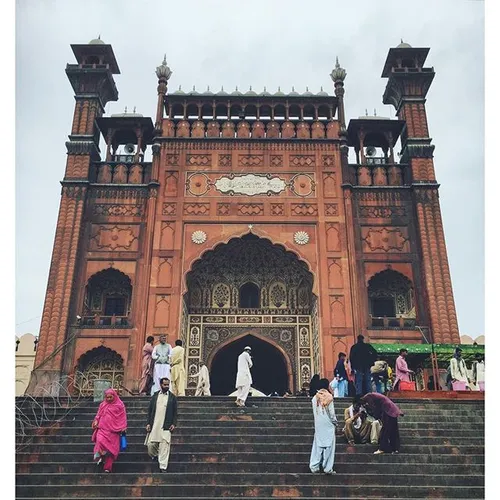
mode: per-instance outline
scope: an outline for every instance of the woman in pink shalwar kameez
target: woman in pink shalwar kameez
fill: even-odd
[[[141,367],[142,371],[141,376],[139,387],[139,394],[145,394],[149,395],[152,383],[153,375],[153,362],[152,357],[154,337],[148,335],[146,343],[143,348],[143,357]]]
[[[121,432],[126,431],[127,425],[126,411],[125,406],[114,389],[109,389],[105,391],[105,399],[101,403],[92,424],[93,431],[92,440],[95,444],[94,449],[94,460],[100,463],[104,462],[104,471],[110,473],[114,462],[117,458],[120,450],[120,436]]]

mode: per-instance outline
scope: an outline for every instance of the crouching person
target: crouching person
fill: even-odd
[[[159,467],[161,472],[166,472],[169,458],[171,441],[171,432],[174,430],[177,423],[177,399],[175,395],[169,391],[170,385],[170,381],[167,377],[160,378],[160,391],[155,392],[151,399],[148,410],[148,418],[146,428],[148,433],[145,443],[148,449],[148,454],[153,458],[158,457]]]
[[[380,421],[369,415],[360,401],[360,397],[356,396],[353,401],[353,404],[344,410],[345,425],[343,431],[348,443],[351,445],[358,443],[364,444],[369,442],[372,444],[378,444],[381,426]]]
[[[333,397],[329,390],[329,383],[328,379],[321,379],[318,383],[318,391],[312,399],[312,404],[314,419],[315,431],[310,460],[310,468],[311,472],[316,473],[320,472],[320,466],[325,474],[331,474],[335,473],[334,467],[335,448],[336,444],[335,429],[338,422],[336,417],[334,408]]]

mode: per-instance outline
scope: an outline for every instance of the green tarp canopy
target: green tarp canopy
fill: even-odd
[[[400,349],[404,348],[408,350],[408,360],[410,363],[412,359],[423,361],[426,366],[430,363],[430,356],[433,351],[436,355],[440,367],[446,367],[450,359],[455,352],[456,347],[462,348],[462,355],[468,366],[475,358],[476,352],[484,355],[485,351],[484,345],[479,345],[475,346],[467,344],[392,344],[370,343],[382,357],[393,358],[398,357]]]

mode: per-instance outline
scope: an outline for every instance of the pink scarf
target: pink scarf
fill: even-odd
[[[113,394],[113,400],[109,402],[105,400],[101,402],[94,420],[97,422],[97,427],[92,436],[92,440],[95,444],[94,449],[94,453],[108,452],[115,457],[119,455],[120,441],[120,432],[127,428],[127,419],[125,406],[114,389],[109,389],[105,391],[105,395]]]

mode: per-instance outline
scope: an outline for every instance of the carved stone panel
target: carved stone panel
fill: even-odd
[[[335,157],[332,155],[323,155],[322,158],[322,166],[326,168],[334,167],[335,165]]]
[[[238,162],[239,166],[251,167],[258,166],[262,166],[264,163],[264,155],[244,155],[240,154],[239,156],[238,154]]]
[[[392,252],[399,253],[406,253],[410,252],[410,247],[407,227],[398,227],[392,226],[384,227],[378,226],[372,227],[366,226],[361,228],[363,247],[363,252],[381,252],[388,253]]]
[[[177,154],[167,154],[166,157],[166,164],[169,166],[179,166],[180,158],[181,157]]]
[[[238,205],[238,215],[263,215],[264,213],[264,204],[260,203],[241,203],[239,204]]]
[[[270,164],[274,167],[278,167],[278,168],[283,166],[283,155],[271,155],[270,160]]]
[[[345,302],[344,297],[339,295],[330,296],[330,323],[332,327],[346,327]]]
[[[168,171],[165,174],[165,185],[164,194],[165,198],[173,198],[177,197],[178,193],[178,172]]]
[[[325,204],[325,215],[330,216],[337,216],[339,215],[338,204],[336,203],[328,203],[330,204]]]
[[[220,167],[228,167],[232,166],[232,158],[231,154],[219,154],[218,161],[219,168]]]
[[[323,172],[323,188],[324,196],[328,198],[336,197],[338,196],[337,189],[336,175],[335,172]]]
[[[172,286],[172,258],[170,257],[160,259],[160,262],[158,268],[157,283],[158,287],[166,287],[168,288]]]
[[[209,154],[187,154],[186,157],[186,164],[190,166],[210,166],[211,164],[211,155]]]
[[[327,239],[327,251],[341,251],[341,242],[339,228],[339,223],[331,223],[326,225]]]
[[[163,204],[162,213],[164,215],[171,216],[175,216],[176,214],[177,204],[175,203],[165,203]]]
[[[318,214],[318,209],[317,204],[297,203],[291,203],[291,211],[292,215],[309,216],[313,216]]]
[[[174,248],[174,243],[175,223],[162,223],[161,235],[160,244],[160,249],[164,249],[169,250]]]
[[[231,211],[231,204],[229,203],[218,203],[217,206],[217,215],[220,216],[226,216],[230,215]]]
[[[290,155],[290,164],[291,166],[300,167],[312,167],[316,166],[315,155]]]
[[[341,261],[340,259],[328,259],[328,284],[329,288],[343,288],[343,277]]]
[[[279,216],[284,215],[285,211],[285,205],[282,203],[271,203],[270,207],[271,213],[271,215],[275,216]]]
[[[90,241],[89,250],[94,251],[102,250],[109,251],[138,251],[139,225],[104,224],[102,225],[92,225],[92,235]]]
[[[183,211],[184,215],[192,215],[199,216],[210,215],[210,203],[184,203]]]
[[[380,206],[360,205],[358,208],[358,213],[359,217],[366,218],[382,218],[403,217],[407,215],[405,206]]]
[[[156,302],[154,320],[154,327],[169,327],[170,305],[170,295],[156,295]]]
[[[291,179],[290,184],[290,188],[293,193],[299,196],[303,197],[310,196],[315,190],[315,185],[314,181],[310,175],[306,174],[297,174]]]
[[[135,217],[139,217],[143,215],[143,204],[123,204],[105,203],[100,204],[94,204],[92,210],[92,216],[112,216]]]

